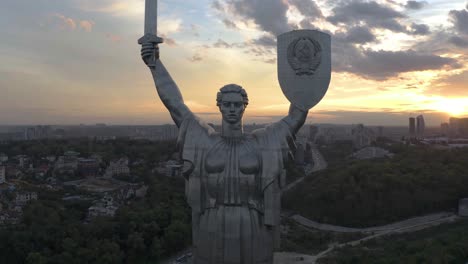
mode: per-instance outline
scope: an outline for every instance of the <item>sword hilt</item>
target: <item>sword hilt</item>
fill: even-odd
[[[138,40],[138,44],[142,45],[145,44],[152,44],[155,46],[157,46],[159,44],[164,42],[164,40],[154,34],[146,34]],[[153,57],[152,62],[149,62],[147,66],[151,68],[156,66],[156,62],[159,57],[158,55],[158,58],[155,58],[155,54],[153,52]]]
[[[147,43],[151,43],[155,45],[165,42],[164,41],[163,39],[159,37],[154,34],[146,34],[138,40],[138,44],[143,45],[141,44]]]

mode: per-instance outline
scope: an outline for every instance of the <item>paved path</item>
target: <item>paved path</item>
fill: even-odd
[[[294,215],[290,217],[300,224],[308,228],[312,228],[325,231],[338,232],[358,232],[371,234],[370,235],[355,241],[339,244],[333,244],[329,246],[327,250],[321,252],[314,256],[289,252],[275,252],[274,264],[315,264],[317,260],[327,255],[334,250],[347,246],[356,246],[366,241],[382,236],[399,233],[412,232],[439,225],[444,223],[453,222],[459,219],[459,217],[453,213],[443,212],[435,214],[412,218],[402,221],[382,226],[366,228],[351,228],[318,223],[310,220],[299,215]],[[160,263],[162,264],[173,264],[177,258],[191,251],[187,249]],[[191,264],[191,259],[187,259],[189,260],[183,264]]]
[[[353,228],[333,225],[320,223],[306,218],[302,216],[297,214],[290,217],[298,223],[309,228],[312,228],[325,231],[337,232],[348,233],[380,233],[400,229],[432,222],[437,221],[455,216],[455,214],[448,212],[442,212],[438,213],[412,218],[397,222],[391,224],[373,227],[361,228]]]
[[[383,226],[364,228],[351,228],[318,223],[298,215],[290,217],[302,225],[309,228],[313,228],[326,231],[339,232],[356,232],[372,234],[360,239],[340,244],[331,244],[327,250],[321,252],[314,256],[310,256],[307,261],[296,263],[306,263],[314,264],[319,259],[327,255],[334,250],[347,246],[356,246],[366,241],[379,237],[387,235],[394,234],[413,232],[446,223],[454,222],[460,218],[456,214],[445,212],[439,213],[413,218]]]
[[[176,259],[182,256],[191,252],[191,248],[187,248],[174,255],[173,256],[166,259],[158,263],[163,264],[172,264],[176,263]],[[191,264],[192,262],[190,258],[188,258],[188,260],[183,264]]]

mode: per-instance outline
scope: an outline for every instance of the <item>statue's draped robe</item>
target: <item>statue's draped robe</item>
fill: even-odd
[[[293,136],[287,123],[283,121],[278,122],[264,129],[257,130],[240,138],[226,138],[215,132],[213,128],[204,123],[194,116],[190,116],[182,122],[179,132],[178,145],[183,159],[193,164],[193,170],[186,183],[186,192],[187,200],[192,209],[193,241],[193,264],[272,264],[274,249],[279,247],[280,229],[280,192],[285,183],[284,163],[289,156],[290,151],[294,146]]]

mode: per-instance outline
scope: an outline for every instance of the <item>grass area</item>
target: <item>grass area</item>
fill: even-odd
[[[334,251],[330,256],[320,259],[318,263],[323,264],[353,264],[358,263],[363,264],[367,263],[378,264],[389,264],[393,263],[398,264],[402,263],[409,264],[423,263],[426,264],[463,264],[468,262],[468,218],[456,223],[446,224],[432,228],[412,233],[382,237],[365,242],[361,246],[351,247],[347,247]]]

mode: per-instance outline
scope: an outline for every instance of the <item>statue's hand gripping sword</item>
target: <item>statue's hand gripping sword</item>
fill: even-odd
[[[156,46],[161,43],[163,43],[163,39],[157,36],[157,0],[146,0],[145,5],[145,19],[144,36],[137,41],[141,45],[148,44],[152,44]],[[156,48],[154,53],[153,58],[148,65],[150,67],[154,67],[155,63],[158,58],[156,58]]]

